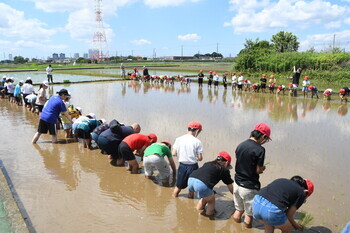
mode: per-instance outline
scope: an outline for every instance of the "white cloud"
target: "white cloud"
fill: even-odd
[[[150,41],[143,39],[139,39],[141,40],[135,40],[131,41],[132,43],[136,45],[140,45],[151,44],[151,42]]]
[[[312,47],[313,47],[318,51],[329,48],[333,45],[333,39],[335,39],[335,44],[336,47],[345,48],[346,51],[349,51],[350,47],[349,41],[350,35],[350,30],[345,30],[343,31],[336,32],[332,33],[322,34],[309,35],[306,40],[301,41],[299,51],[304,51]],[[335,34],[335,38],[334,37]]]
[[[29,18],[25,18],[23,11],[18,11],[3,3],[0,3],[0,35],[8,37],[18,37],[22,39],[35,40],[47,41],[53,35],[57,32],[57,29],[47,29],[45,28],[47,25],[37,19]]]
[[[345,24],[349,24],[350,26],[350,16],[348,19],[347,17],[344,21]]]
[[[166,7],[169,6],[177,6],[187,2],[198,2],[201,0],[144,0],[144,3],[152,8]]]
[[[346,17],[348,9],[344,6],[342,6],[321,0],[315,0],[307,2],[302,0],[279,0],[276,2],[272,2],[265,0],[258,2],[255,0],[231,0],[230,2],[232,11],[237,12],[230,22],[225,22],[224,26],[230,25],[233,26],[236,33],[249,32],[263,32],[267,30],[272,30],[278,28],[285,28],[294,26],[301,28],[307,28],[316,24],[323,25],[328,28],[339,28],[341,25],[341,19]]]
[[[196,42],[202,38],[198,35],[194,33],[191,34],[181,35],[178,36],[179,41],[180,40],[185,41],[192,41]]]

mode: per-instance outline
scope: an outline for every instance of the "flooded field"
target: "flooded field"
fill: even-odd
[[[195,120],[203,123],[203,132],[198,136],[204,146],[204,160],[200,164],[214,159],[219,151],[226,150],[233,156],[237,145],[248,137],[256,123],[264,122],[270,125],[272,142],[265,144],[267,169],[261,176],[262,187],[277,178],[298,175],[311,179],[315,185],[315,192],[300,209],[309,213],[314,217],[311,232],[339,232],[350,219],[350,188],[349,155],[350,116],[348,112],[349,104],[340,104],[336,95],[333,101],[316,100],[266,94],[256,94],[226,90],[221,86],[218,90],[208,89],[206,85],[200,90],[195,82],[189,87],[182,87],[177,83],[173,86],[153,85],[130,82],[107,82],[101,83],[72,84],[63,86],[53,85],[53,93],[64,87],[71,91],[73,105],[82,107],[85,114],[92,112],[96,114],[97,118],[116,119],[127,124],[138,122],[142,128],[141,134],[156,133],[159,140],[167,140],[173,143],[176,137],[186,134],[186,126],[189,121]],[[245,230],[230,219],[234,209],[232,198],[224,184],[220,183],[214,188],[218,193],[216,205],[217,215],[211,220],[199,215],[195,208],[197,200],[187,199],[183,191],[178,199],[171,198],[172,188],[159,186],[144,178],[143,174],[133,175],[126,172],[124,168],[111,166],[107,158],[96,150],[90,151],[83,148],[81,144],[63,140],[63,132],[59,134],[60,144],[51,144],[49,136],[41,137],[37,145],[31,145],[31,139],[37,129],[38,117],[22,108],[11,104],[4,100],[0,100],[0,116],[1,140],[0,155],[37,232],[202,232],[263,232],[261,226],[255,223],[253,229]]]

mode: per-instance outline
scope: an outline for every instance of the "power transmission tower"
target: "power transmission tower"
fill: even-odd
[[[101,4],[102,0],[95,0],[95,20],[96,26],[95,31],[93,37],[93,50],[91,59],[93,60],[102,61],[109,60],[109,53],[108,48],[107,41],[104,28],[102,16],[102,8]]]

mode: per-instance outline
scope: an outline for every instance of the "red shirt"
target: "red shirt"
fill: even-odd
[[[127,143],[130,148],[132,151],[140,149],[144,146],[148,147],[151,143],[151,138],[150,140],[148,136],[142,134],[132,134],[128,136],[122,141],[126,143]]]

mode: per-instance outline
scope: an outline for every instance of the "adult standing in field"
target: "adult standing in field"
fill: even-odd
[[[244,223],[245,227],[251,228],[253,219],[252,205],[254,197],[260,189],[259,175],[265,170],[264,162],[265,158],[265,148],[261,146],[270,140],[270,135],[271,131],[269,126],[264,123],[259,123],[254,128],[250,135],[250,138],[238,145],[235,152],[236,154],[235,174],[234,193],[233,197],[236,209],[233,215],[233,220],[240,224],[243,213],[245,212]]]
[[[143,66],[143,78],[144,80],[148,80],[150,75],[149,74],[148,68],[145,66]]]
[[[200,70],[198,76],[198,83],[199,87],[202,87],[203,83],[204,76],[203,71],[204,70]]]
[[[294,74],[292,78],[292,84],[293,84],[297,87],[299,86],[299,82],[302,70],[303,69],[299,68],[296,71],[295,69],[295,65],[294,67]],[[292,95],[296,97],[297,95],[297,88],[293,91]]]
[[[46,69],[48,82],[50,83],[50,80],[52,84],[53,82],[53,78],[52,73],[53,69],[52,68],[50,64]]]
[[[126,74],[125,67],[123,63],[122,62],[120,67],[121,73],[121,78],[125,79],[126,78]]]
[[[314,186],[312,182],[299,176],[294,176],[290,179],[283,178],[277,179],[265,187],[260,190],[254,198],[253,205],[253,217],[263,224],[265,228],[265,232],[274,232],[274,229],[279,229],[283,232],[291,232],[293,227],[298,230],[302,231],[303,227],[294,220],[294,215],[299,207],[304,204],[306,200],[314,191]]]
[[[138,134],[132,134],[123,139],[118,148],[119,157],[120,155],[124,160],[128,161],[128,170],[130,170],[132,174],[136,174],[138,173],[139,165],[137,161],[136,160],[135,155],[140,156],[138,157],[143,157],[145,149],[150,145],[153,143],[157,142],[157,137],[156,135],[152,133],[147,135],[140,134],[136,133]]]
[[[182,189],[186,188],[188,184],[188,179],[190,175],[194,170],[198,169],[198,161],[201,161],[203,158],[203,146],[201,142],[197,137],[202,130],[202,126],[199,122],[193,121],[188,124],[187,129],[188,129],[187,134],[176,138],[175,142],[173,146],[172,155],[174,156],[178,156],[179,165],[176,183],[176,186],[173,192],[172,197],[178,197],[178,196]],[[189,191],[188,196],[190,198],[194,198],[194,193]]]
[[[210,89],[213,81],[213,76],[212,71],[209,71],[208,82],[208,87],[210,87]]]
[[[59,116],[60,112],[61,113],[67,117],[67,119],[73,123],[68,112],[64,103],[64,99],[65,101],[70,95],[66,89],[61,89],[58,93],[57,91],[58,96],[52,96],[48,101],[46,105],[43,109],[43,111],[41,115],[40,114],[40,119],[37,133],[33,136],[32,143],[36,143],[42,134],[46,134],[49,130],[50,135],[52,135],[52,141],[53,143],[57,143],[56,123],[57,123]]]

